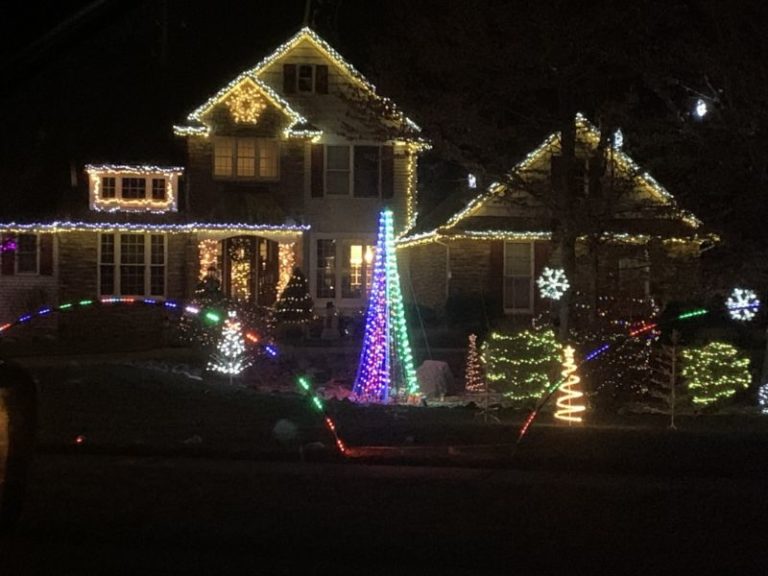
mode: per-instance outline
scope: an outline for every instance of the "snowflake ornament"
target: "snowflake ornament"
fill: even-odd
[[[758,390],[758,403],[761,413],[768,416],[768,383],[764,383]]]
[[[545,267],[537,281],[541,297],[555,300],[559,300],[569,288],[570,284],[565,274],[564,270],[557,268],[556,269]]]
[[[754,291],[747,289],[735,288],[726,302],[726,306],[732,319],[740,321],[749,321],[754,318],[760,306],[760,302]]]

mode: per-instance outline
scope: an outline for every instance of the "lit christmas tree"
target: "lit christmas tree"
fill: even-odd
[[[550,385],[550,381],[555,377],[560,363],[560,354],[561,348],[552,330],[524,330],[511,334],[491,333],[484,345],[484,356],[486,363],[486,379],[498,390],[515,403],[519,405],[533,405]]]
[[[474,334],[470,334],[465,373],[465,387],[468,392],[481,392],[485,390],[485,383],[479,354],[477,350],[477,336]]]
[[[580,382],[580,378],[576,373],[577,367],[574,360],[574,355],[575,351],[572,346],[567,346],[563,351],[563,368],[561,375],[563,382],[560,386],[560,394],[557,401],[557,405],[558,409],[555,414],[555,418],[570,423],[582,423],[581,413],[585,411],[586,407],[582,404],[580,400],[584,395],[577,387]]]
[[[409,401],[419,390],[406,326],[395,251],[392,211],[386,210],[381,213],[374,264],[372,285],[370,290],[364,338],[354,390],[359,399],[366,402]]]
[[[747,388],[751,382],[751,377],[749,369],[749,358],[739,356],[738,350],[730,344],[719,342],[712,342],[702,347],[689,349],[682,352],[683,364],[682,375],[686,379],[688,388],[691,392],[693,403],[699,406],[709,406],[734,395],[738,388]]]
[[[212,354],[211,359],[208,365],[208,369],[228,375],[232,377],[240,374],[244,369],[250,365],[250,361],[246,352],[243,334],[241,325],[234,311],[230,311],[227,318],[224,323],[221,338],[217,346],[217,350]]]
[[[280,324],[305,324],[311,321],[314,315],[314,304],[309,292],[309,287],[307,279],[301,270],[297,266],[293,271],[292,275],[275,306],[275,319]]]

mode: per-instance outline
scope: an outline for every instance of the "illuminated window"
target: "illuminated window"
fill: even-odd
[[[529,313],[533,311],[533,243],[527,242],[504,242],[504,274],[503,297],[505,311],[515,313]]]
[[[276,140],[247,138],[215,138],[214,143],[214,176],[228,178],[275,179],[279,177],[279,144]]]
[[[373,246],[357,242],[347,242],[342,245],[343,247],[341,278],[342,294],[342,298],[364,298],[370,285],[373,264],[374,248]]]
[[[258,149],[259,157],[259,175],[263,178],[277,178],[279,175],[278,169],[279,149],[279,145],[277,141],[271,140],[260,140]]]
[[[126,234],[102,234],[100,238],[99,265],[99,291],[101,295],[136,296],[165,296],[165,239],[164,235]]]
[[[233,171],[234,140],[230,138],[216,138],[214,142],[214,176],[231,176]]]
[[[38,266],[38,237],[34,234],[20,234],[16,240],[17,245],[16,252],[16,272],[20,274],[37,274],[39,269]]]
[[[256,142],[252,139],[239,139],[236,146],[237,152],[236,176],[252,177],[256,177]]]

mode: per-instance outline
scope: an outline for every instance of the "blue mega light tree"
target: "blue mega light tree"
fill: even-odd
[[[395,250],[393,216],[391,210],[384,210],[380,215],[378,236],[371,287],[369,297],[364,338],[354,389],[357,398],[364,402],[386,403],[391,401],[402,402],[410,400],[418,391],[418,384],[406,325]]]

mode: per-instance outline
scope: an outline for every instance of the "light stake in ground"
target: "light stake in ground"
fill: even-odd
[[[375,255],[372,284],[369,296],[363,344],[354,389],[357,398],[365,402],[386,403],[392,400],[400,402],[411,400],[419,391],[406,324],[394,243],[394,231],[393,216],[391,210],[385,210],[380,214],[378,237]]]

